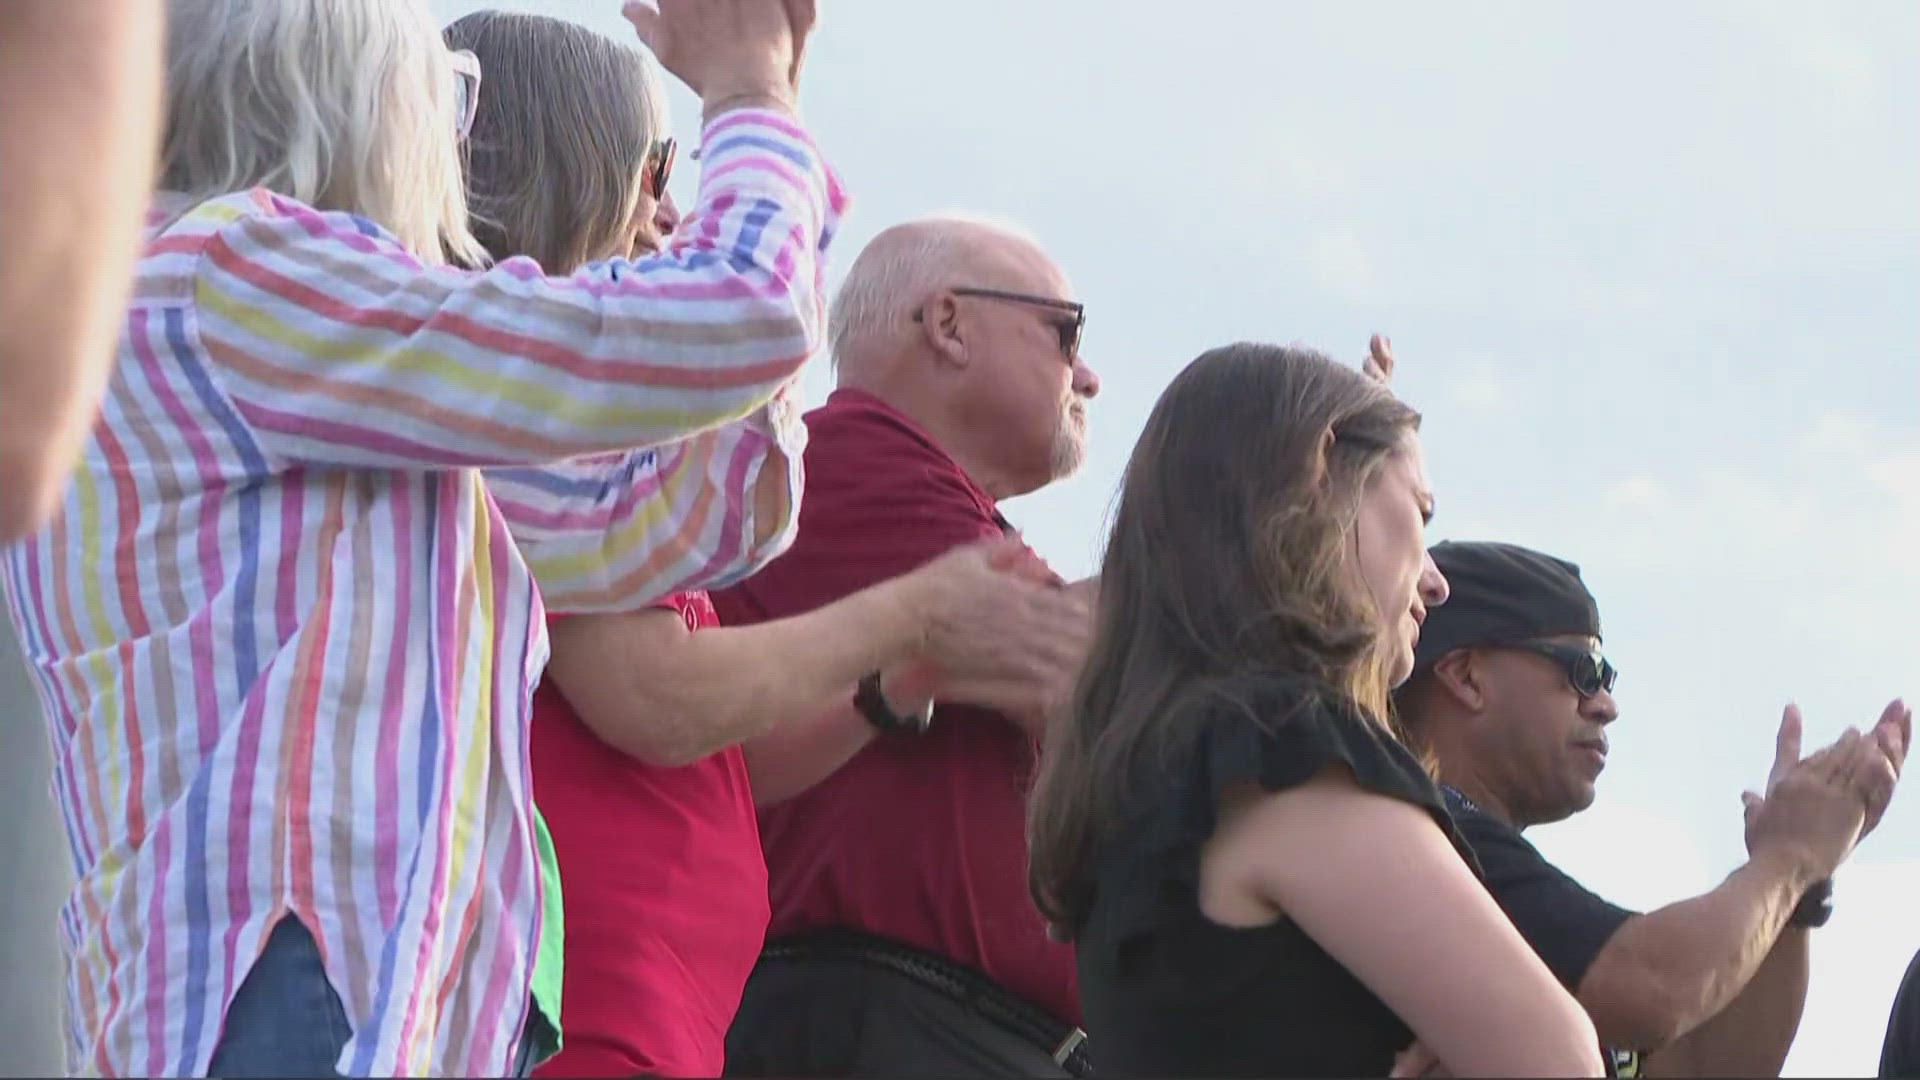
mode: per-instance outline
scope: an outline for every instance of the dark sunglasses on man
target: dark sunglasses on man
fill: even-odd
[[[1590,698],[1604,690],[1611,693],[1617,679],[1618,671],[1599,651],[1580,646],[1555,642],[1522,642],[1507,647],[1533,653],[1553,661],[1561,667],[1571,687],[1583,698]]]
[[[1085,321],[1085,308],[1081,303],[1032,294],[974,287],[957,287],[950,290],[954,295],[1012,302],[1047,308],[1064,313],[1070,317],[1060,319],[1053,323],[1058,334],[1061,352],[1069,362],[1077,358]],[[923,312],[916,311],[911,317],[914,322],[923,322]]]

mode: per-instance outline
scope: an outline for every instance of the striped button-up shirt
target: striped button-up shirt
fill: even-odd
[[[502,1075],[522,1030],[542,911],[527,757],[529,693],[546,660],[541,597],[580,611],[628,607],[669,591],[723,584],[755,569],[791,540],[802,433],[782,391],[823,337],[820,260],[842,199],[805,133],[777,113],[724,113],[703,131],[701,193],[673,251],[653,259],[596,264],[567,279],[547,279],[525,258],[479,273],[424,267],[375,224],[255,190],[189,205],[161,196],[103,414],[54,523],[5,554],[7,594],[51,727],[54,781],[80,883],[61,916],[69,962],[71,1066],[82,1071],[138,1075],[204,1075],[228,1004],[278,918],[291,912],[313,929],[354,1032],[337,1064],[345,1073]],[[778,521],[755,520],[751,491],[763,466],[788,470]],[[478,469],[586,458],[568,466],[502,476],[496,505]]]

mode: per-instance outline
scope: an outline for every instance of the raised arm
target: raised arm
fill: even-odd
[[[1588,1009],[1604,1042],[1650,1052],[1666,1046],[1724,1008],[1749,984],[1775,945],[1801,893],[1822,875],[1819,869],[1793,857],[1764,852],[1734,872],[1715,890],[1627,919],[1596,956],[1576,989],[1580,1002]]]
[[[274,215],[248,215],[219,232],[206,247],[196,274],[196,321],[223,388],[267,454],[304,463],[404,468],[542,463],[588,453],[668,442],[741,418],[767,402],[822,342],[819,255],[840,201],[803,131],[779,112],[742,110],[724,113],[705,127],[699,222],[669,254],[634,262],[612,259],[564,279],[545,278],[531,259],[512,258],[482,273],[424,267],[392,241],[352,216],[278,204]]]
[[[1718,1028],[1724,1048],[1729,1027],[1743,1016],[1764,1021],[1736,1036],[1735,1060],[1722,1060],[1710,1050],[1711,1032],[1690,1048],[1694,1070],[1749,1069],[1756,1058],[1784,1057],[1792,1029],[1780,1030],[1786,1016],[1797,1020],[1804,993],[1804,969],[1794,963],[1792,947],[1776,956],[1790,914],[1809,886],[1831,875],[1884,810],[1898,776],[1910,736],[1910,712],[1898,701],[1890,704],[1869,736],[1853,731],[1804,761],[1799,754],[1801,717],[1791,706],[1783,717],[1767,795],[1750,803],[1747,837],[1750,859],[1714,890],[1629,919],[1609,939],[1579,981],[1577,993],[1607,1043],[1645,1050],[1658,1050],[1731,1008],[1737,997],[1765,977],[1754,998]],[[1668,1067],[1679,1071],[1680,1055],[1667,1056]]]
[[[8,0],[0,5],[0,143],[5,175],[0,184],[0,402],[0,545],[37,529],[56,502],[90,428],[112,369],[157,157],[163,5],[157,0]]]
[[[1362,790],[1344,770],[1330,769],[1303,785],[1272,793],[1250,790],[1223,809],[1221,826],[1203,858],[1202,905],[1217,920],[1254,925],[1284,913],[1394,1010],[1451,1075],[1463,1076],[1601,1076],[1603,1072],[1592,1023],[1498,908],[1433,820],[1412,803]]]
[[[1780,1075],[1801,1021],[1810,977],[1810,930],[1790,926],[1781,933],[1752,978],[1723,1010],[1644,1059],[1641,1075],[1651,1077],[1768,1077]]]
[[[664,446],[581,458],[551,466],[488,470],[487,486],[536,580],[548,610],[556,613],[629,612],[671,592],[723,588],[754,572],[790,545],[796,525],[806,430],[793,401],[791,383],[751,416]]]

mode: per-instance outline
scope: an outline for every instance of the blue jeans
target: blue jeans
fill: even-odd
[[[327,978],[315,938],[299,920],[289,914],[274,927],[262,953],[233,997],[209,1066],[210,1077],[336,1077],[335,1062],[353,1032],[340,999]],[[514,1057],[512,1077],[529,1077],[532,1066],[533,1041],[531,1018]]]

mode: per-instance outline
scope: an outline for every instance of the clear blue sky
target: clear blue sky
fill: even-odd
[[[1144,416],[1166,380],[1202,348],[1240,338],[1307,342],[1356,359],[1375,328],[1394,336],[1404,396],[1424,410],[1441,537],[1514,540],[1580,561],[1601,603],[1609,651],[1624,671],[1613,761],[1592,812],[1539,834],[1542,847],[1603,894],[1651,907],[1710,887],[1741,858],[1739,790],[1763,779],[1781,706],[1792,698],[1807,710],[1811,743],[1875,718],[1886,699],[1920,690],[1920,4],[1886,2],[1474,3],[984,0],[966,4],[825,0],[804,90],[807,116],[857,198],[837,255],[840,267],[881,226],[928,211],[964,208],[1022,222],[1056,253],[1090,310],[1085,353],[1105,377],[1088,465],[1080,477],[1008,507],[1036,545],[1071,577],[1093,568],[1109,498]],[[1818,934],[1812,995],[1790,1073],[1870,1073],[1896,978],[1920,937],[1920,795],[1908,790],[1839,880],[1836,921]],[[616,0],[517,3],[625,35]],[[693,101],[675,90],[683,137],[694,120]],[[481,5],[435,0],[447,19]],[[824,367],[809,377],[813,401],[828,389]]]

